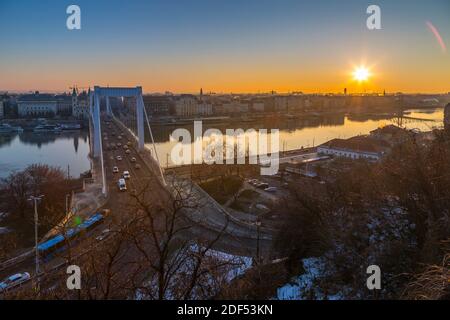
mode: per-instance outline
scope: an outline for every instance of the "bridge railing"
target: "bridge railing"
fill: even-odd
[[[31,257],[34,253],[34,249],[32,249],[20,255],[0,263],[0,271],[4,270],[5,269],[18,263],[20,263]]]
[[[187,185],[183,182],[189,181],[189,185],[192,189],[189,191],[193,191],[200,195],[213,209],[219,212],[227,219],[235,224],[246,228],[255,232],[258,232],[258,227],[255,223],[243,221],[237,218],[230,213],[203,189],[190,179],[186,179],[180,178],[173,174],[172,179],[172,183],[177,183],[173,180],[177,180],[180,185]],[[276,230],[271,228],[265,227],[259,227],[260,237],[261,240],[272,240],[271,234],[273,234]],[[255,238],[254,236],[250,238]],[[219,229],[221,226],[218,226]]]
[[[226,216],[228,218],[236,224],[243,226],[248,228],[257,229],[257,225],[254,223],[241,220],[235,217],[227,210],[221,205],[211,196],[204,190],[194,182],[192,182],[194,188],[206,198],[207,198],[211,205]],[[263,234],[264,232],[268,233],[272,233],[276,231],[277,230],[267,227],[260,227],[260,230]]]

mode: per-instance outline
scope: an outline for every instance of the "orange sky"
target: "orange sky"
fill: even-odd
[[[33,1],[0,1],[0,36],[3,40],[0,55],[0,90],[21,91],[67,91],[74,83],[81,87],[98,85],[123,86],[142,86],[145,92],[198,92],[202,87],[204,92],[280,92],[301,91],[306,93],[329,92],[342,92],[346,87],[349,92],[417,92],[442,93],[450,91],[450,56],[446,48],[450,43],[450,5],[448,0],[420,1],[379,1],[383,11],[383,29],[370,32],[366,27],[366,6],[358,0],[313,2],[283,0],[283,6],[272,0],[263,0],[264,6],[251,1],[180,1],[176,3],[133,1],[127,4],[111,0],[107,8],[99,1],[78,0],[83,12],[83,28],[78,31],[67,31],[64,22],[64,5],[52,3],[38,4]],[[372,75],[368,82],[360,83],[353,80],[352,71],[358,64],[370,67]]]

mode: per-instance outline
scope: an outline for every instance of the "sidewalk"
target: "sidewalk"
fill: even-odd
[[[90,154],[89,159],[91,163],[91,167],[92,179],[84,179],[83,184],[84,192],[72,193],[69,213],[63,218],[61,222],[46,234],[41,240],[41,241],[49,238],[61,232],[61,227],[65,228],[69,226],[68,222],[72,219],[73,216],[79,216],[83,219],[93,214],[109,200],[102,194],[102,173],[100,159],[93,158]]]

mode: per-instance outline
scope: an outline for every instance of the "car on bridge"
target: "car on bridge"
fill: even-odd
[[[118,180],[118,185],[119,191],[126,191],[127,189],[125,179],[122,178]]]
[[[0,292],[13,288],[27,281],[31,278],[30,274],[27,272],[23,272],[25,273],[18,273],[11,276],[5,279],[4,281],[0,282]]]

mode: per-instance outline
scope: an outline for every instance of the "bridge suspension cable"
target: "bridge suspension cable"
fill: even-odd
[[[154,141],[153,135],[152,132],[150,125],[148,116],[146,111],[145,104],[143,107],[144,114],[146,119],[146,121],[150,135],[154,151],[158,166],[161,176],[164,185],[167,185],[161,166],[161,165]]]

